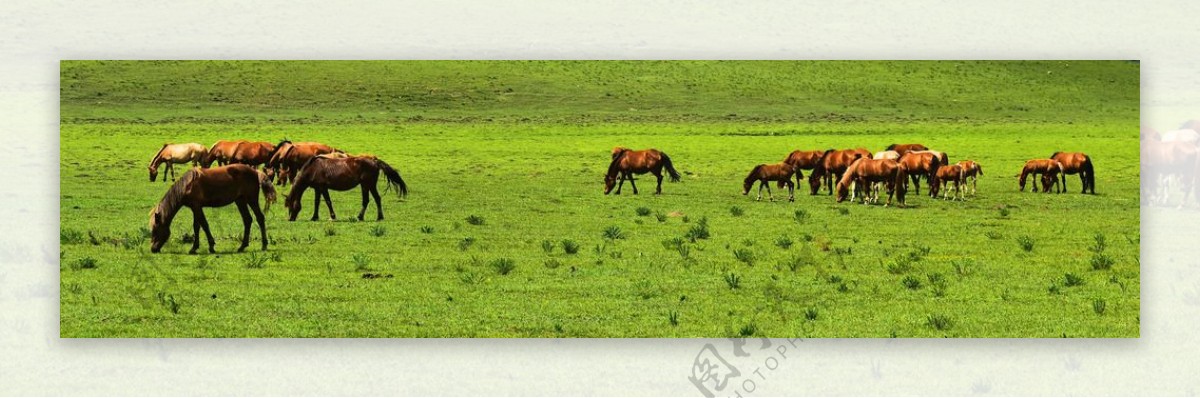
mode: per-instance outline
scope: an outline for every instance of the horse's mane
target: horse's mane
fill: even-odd
[[[608,175],[612,175],[617,173],[620,161],[631,151],[622,147],[618,147],[614,148],[613,159],[607,171]]]
[[[152,215],[157,214],[162,214],[166,216],[172,215],[176,213],[182,205],[182,200],[186,195],[189,187],[196,178],[202,173],[201,169],[192,169],[188,171],[171,186],[160,201],[151,212]],[[157,217],[151,217],[151,221],[150,228],[153,229],[158,219]]]
[[[887,147],[886,146],[886,150],[895,150],[895,147],[899,144],[892,144]]]
[[[163,145],[150,162],[150,166],[153,167],[157,161],[161,158],[163,151],[171,144],[167,143],[164,143]]]
[[[1054,152],[1049,158],[1051,159],[1055,158],[1058,154],[1063,153],[1060,151],[1056,151],[1058,152]]]
[[[744,180],[744,183],[751,183],[755,178],[759,172],[765,165],[762,164],[755,166]]]

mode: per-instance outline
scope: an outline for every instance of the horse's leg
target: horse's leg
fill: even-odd
[[[319,221],[319,210],[321,202],[322,195],[321,194],[321,190],[314,188],[314,212],[311,218],[311,221]]]
[[[663,176],[660,168],[660,170],[654,172],[655,177],[657,178],[657,182],[656,195],[660,195],[661,193],[661,188],[663,180]]]
[[[1038,176],[1039,173],[1035,172],[1030,174],[1030,179],[1031,177],[1033,181],[1032,188],[1032,192],[1038,192],[1038,181],[1040,181],[1039,177]]]
[[[362,200],[362,207],[357,217],[358,221],[363,221],[365,212],[369,204],[369,197],[368,186],[364,183],[361,188],[362,188],[361,192]]]
[[[323,196],[327,206],[330,214],[331,220],[336,220],[336,216],[331,200],[328,189],[322,190],[322,196]]]
[[[252,210],[258,224],[260,231],[262,243],[262,250],[266,251],[268,244],[265,223],[265,218],[259,206],[258,198],[256,197],[248,201],[250,209]]]
[[[237,201],[237,207],[239,212],[242,217],[244,228],[244,230],[242,242],[237,251],[242,252],[248,245],[252,220],[247,204],[243,201]]]
[[[624,183],[627,176],[625,173],[620,173],[618,179],[618,185],[616,191],[613,193],[620,196],[621,192]]]
[[[773,194],[770,188],[770,181],[764,180],[763,180],[762,184],[766,186],[767,192],[768,193],[769,201],[774,201],[773,196]]]
[[[371,192],[372,196],[376,204],[377,210],[377,221],[383,221],[384,217],[382,209],[382,203],[380,197],[380,195],[378,191],[377,186],[371,186]]]
[[[634,175],[631,171],[628,175],[628,178],[634,193],[636,196],[639,192],[635,183],[635,177]]]
[[[207,238],[210,253],[215,253],[215,241],[211,233],[209,225],[201,207],[194,208],[195,217],[199,220],[200,224],[204,231]],[[197,235],[196,239],[198,242],[199,238]]]
[[[763,188],[766,183],[765,182],[760,180],[757,197],[756,196],[756,201],[761,201]]]
[[[789,194],[789,202],[793,202],[795,201],[794,196],[794,192],[795,186],[789,178],[786,182]]]
[[[199,219],[196,212],[193,209],[193,247],[189,250],[189,254],[196,254],[199,247],[200,237],[200,232],[201,228]]]

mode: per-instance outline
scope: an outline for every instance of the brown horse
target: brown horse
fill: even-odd
[[[975,197],[977,190],[977,180],[979,176],[983,176],[983,172],[981,167],[978,163],[971,160],[964,160],[957,163],[964,171],[964,179],[963,184],[966,185],[966,179],[970,179],[971,185],[971,195]]]
[[[285,204],[289,211],[289,221],[294,221],[301,210],[301,199],[307,189],[311,188],[315,191],[314,211],[311,221],[319,220],[319,205],[323,196],[330,213],[331,220],[337,220],[329,194],[329,190],[346,191],[360,185],[362,190],[362,207],[357,219],[361,221],[370,202],[369,194],[374,198],[377,209],[377,220],[383,220],[382,204],[377,186],[381,172],[386,179],[387,186],[396,189],[399,196],[407,196],[407,185],[396,170],[382,160],[370,155],[352,157],[337,158],[314,156],[300,169],[290,193],[286,197]]]
[[[880,159],[860,158],[849,167],[838,182],[837,189],[836,202],[841,203],[848,196],[851,183],[867,191],[871,190],[867,188],[879,182],[885,185],[889,196],[888,200],[885,204],[885,207],[891,204],[894,196],[898,201],[898,205],[902,207],[906,204],[907,179],[905,167],[895,160],[887,159]],[[869,193],[863,195],[864,204],[868,202]]]
[[[324,144],[315,142],[308,142],[294,143],[288,140],[282,140],[276,147],[275,153],[270,158],[267,163],[268,177],[273,180],[278,177],[278,183],[285,185],[295,179],[300,168],[316,155],[332,153],[341,151]]]
[[[792,175],[799,172],[797,165],[790,163],[784,162],[777,164],[761,164],[755,167],[744,180],[743,187],[743,195],[747,195],[756,181],[760,182],[758,195],[756,200],[761,201],[762,188],[766,187],[769,196],[769,200],[773,202],[773,195],[770,190],[768,181],[776,181],[780,188],[787,187],[789,191],[789,201],[794,202],[794,189],[795,185],[792,181]]]
[[[237,145],[232,154],[229,160],[230,163],[237,163],[258,166],[267,163],[275,152],[276,146],[269,143],[270,142],[242,142]]]
[[[669,174],[671,183],[680,181],[680,175],[674,168],[670,156],[656,149],[637,150],[637,151],[622,147],[615,147],[612,152],[612,159],[604,180],[605,185],[604,194],[609,194],[616,187],[616,194],[620,194],[624,181],[628,180],[636,195],[638,193],[633,176],[639,174],[652,173],[657,179],[656,195],[661,193],[663,177],[662,171],[664,167]]]
[[[908,153],[928,153],[932,154],[938,158],[940,165],[944,166],[950,164],[948,157],[944,152],[933,150],[915,150]]]
[[[148,168],[150,181],[154,182],[157,178],[159,166],[164,163],[167,165],[167,170],[163,175],[163,182],[166,182],[169,173],[173,181],[175,178],[175,173],[173,169],[173,164],[184,164],[191,162],[194,166],[202,161],[207,150],[202,144],[194,143],[188,143],[186,144],[164,144],[162,148],[156,154],[150,162]]]
[[[1032,175],[1035,179],[1040,175],[1050,174],[1052,176],[1057,176],[1062,173],[1064,168],[1061,163],[1052,159],[1034,159],[1026,162],[1019,176],[1019,181],[1020,191],[1024,191],[1027,176]],[[1031,191],[1038,192],[1036,181]]]
[[[1194,183],[1197,173],[1196,167],[1200,165],[1200,150],[1195,146],[1189,143],[1175,142],[1164,142],[1148,139],[1141,142],[1142,175],[1149,177],[1142,180],[1142,194],[1152,204],[1157,203],[1166,204],[1170,195],[1172,182],[1178,183],[1185,193],[1180,205],[1184,205],[1194,188],[1200,188]]]
[[[1062,190],[1066,192],[1066,174],[1079,174],[1083,188],[1081,193],[1088,193],[1095,194],[1094,186],[1095,182],[1094,169],[1093,164],[1089,156],[1083,153],[1075,152],[1056,152],[1049,157],[1063,164],[1063,172],[1061,176],[1063,186]]]
[[[855,149],[833,150],[825,151],[817,165],[809,175],[810,195],[817,195],[823,182],[828,188],[829,194],[832,195],[834,190],[834,181],[840,179],[850,165],[858,159],[863,158],[871,159],[872,153],[863,148]]]
[[[939,157],[930,152],[911,151],[901,156],[898,162],[905,167],[907,175],[910,177],[915,187],[915,191],[919,194],[920,190],[919,183],[921,175],[925,177],[929,183],[929,195],[936,198],[936,193],[934,189],[938,184],[937,179],[937,171],[942,165]]]
[[[215,252],[215,243],[202,208],[207,207],[222,207],[235,202],[242,217],[244,229],[240,252],[248,246],[251,226],[251,210],[256,218],[261,233],[262,249],[266,250],[268,246],[264,216],[258,201],[260,190],[265,196],[267,209],[276,199],[276,191],[264,174],[247,165],[231,165],[206,169],[192,168],[170,188],[156,207],[152,210],[150,220],[151,238],[151,252],[158,253],[171,235],[170,225],[179,210],[186,207],[193,211],[193,245],[189,253],[195,254],[200,244],[200,230],[203,229],[207,237],[209,253]]]
[[[911,151],[921,151],[930,150],[926,146],[916,143],[911,144],[892,144],[888,146],[885,150],[894,151],[898,152],[901,157]]]
[[[792,152],[785,158],[784,163],[792,164],[796,166],[795,180],[795,185],[799,186],[804,177],[800,170],[813,170],[817,167],[825,151],[816,150],[812,151],[803,151],[797,150]]]
[[[221,166],[231,163],[232,158],[236,149],[239,144],[247,141],[243,140],[229,141],[219,140],[210,147],[207,154],[203,158],[201,162],[202,167],[207,168],[211,167],[214,162]]]
[[[963,196],[961,186],[965,179],[965,169],[959,164],[941,166],[938,170],[936,174],[939,184],[935,191],[942,193],[943,199],[951,199],[966,200]],[[954,195],[948,196],[949,192],[948,185],[952,182],[954,185]],[[942,192],[944,188],[946,191]]]

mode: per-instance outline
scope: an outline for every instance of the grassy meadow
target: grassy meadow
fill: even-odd
[[[1138,64],[1129,62],[468,62],[64,61],[61,65],[61,333],[62,337],[1132,337],[1139,336]],[[146,164],[164,142],[212,142],[232,138],[277,142],[285,137],[297,141],[320,141],[353,153],[373,153],[397,168],[411,189],[406,199],[384,192],[385,221],[356,221],[360,191],[331,192],[340,219],[311,222],[313,192],[307,192],[298,221],[288,223],[281,199],[266,213],[270,250],[258,251],[256,226],[247,253],[235,253],[243,227],[235,206],[206,210],[219,253],[190,255],[191,212],[185,210],[174,220],[172,240],[159,255],[149,253],[148,215],[170,183],[148,182]],[[776,187],[774,203],[741,195],[741,181],[756,164],[780,162],[791,150],[864,147],[874,151],[914,141],[983,165],[978,195],[958,203],[910,193],[906,209],[842,202],[799,189],[794,204]],[[603,175],[616,145],[668,152],[684,179],[653,196],[653,176],[639,176],[640,195],[602,195]],[[1062,150],[1087,152],[1097,165],[1097,195],[1081,195],[1078,176],[1068,176],[1069,194],[1018,192],[1015,177],[1024,161]]]

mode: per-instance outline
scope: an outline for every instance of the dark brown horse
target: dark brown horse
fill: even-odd
[[[201,161],[201,166],[205,168],[211,167],[214,162],[222,166],[230,163],[236,149],[239,144],[248,141],[242,140],[230,141],[220,140],[211,146],[206,154]]]
[[[804,177],[800,170],[813,170],[817,167],[822,157],[826,151],[817,150],[811,151],[803,151],[797,150],[792,152],[785,158],[784,163],[795,165],[797,169],[795,175],[795,185],[799,187]]]
[[[1055,152],[1050,158],[1061,163],[1063,167],[1063,172],[1061,176],[1063,186],[1062,190],[1066,192],[1066,174],[1079,174],[1083,188],[1081,193],[1088,193],[1095,194],[1095,180],[1093,164],[1089,156],[1083,153],[1075,152]]]
[[[800,173],[797,165],[790,163],[784,162],[777,164],[760,164],[753,169],[745,179],[743,185],[743,195],[747,195],[755,182],[760,182],[758,195],[756,200],[761,201],[762,188],[766,187],[769,196],[769,200],[773,202],[773,195],[770,190],[768,181],[776,181],[780,188],[787,187],[789,191],[789,201],[794,201],[794,191],[795,185],[792,181],[792,175]]]
[[[929,193],[931,197],[936,197],[935,186],[938,186],[937,177],[937,171],[942,165],[939,157],[935,154],[931,152],[910,151],[909,153],[902,155],[899,161],[905,168],[908,175],[912,180],[915,192],[919,194],[920,190],[919,183],[921,175],[925,177],[929,183]]]
[[[856,160],[862,158],[872,158],[871,152],[863,148],[855,149],[833,150],[826,150],[809,176],[810,194],[817,195],[823,182],[828,187],[829,193],[832,196],[834,189],[834,180],[840,180],[843,174],[850,165]]]
[[[884,206],[889,206],[894,196],[897,200],[899,206],[903,207],[906,203],[905,197],[907,190],[907,175],[904,166],[895,160],[887,159],[880,159],[860,158],[849,167],[837,184],[836,202],[840,203],[846,199],[849,194],[851,183],[867,192],[871,192],[870,186],[879,183],[885,184],[889,198]],[[868,202],[870,196],[876,196],[865,192],[863,196],[864,203]]]
[[[329,190],[345,191],[361,185],[362,192],[362,208],[357,218],[361,221],[370,201],[369,195],[374,198],[377,209],[377,220],[383,220],[382,204],[377,186],[381,172],[383,174],[389,187],[395,188],[399,196],[407,196],[407,186],[399,173],[388,164],[374,156],[366,155],[353,157],[338,158],[314,156],[300,169],[290,193],[286,197],[285,204],[289,211],[289,221],[294,221],[301,210],[301,199],[307,189],[311,188],[315,191],[314,212],[311,220],[315,221],[319,219],[320,199],[324,197],[332,220],[337,220],[329,194]]]
[[[636,195],[638,193],[633,176],[639,174],[652,173],[657,179],[656,195],[661,193],[663,177],[662,170],[666,169],[669,174],[671,183],[680,181],[680,174],[674,169],[672,161],[668,155],[656,149],[632,150],[622,147],[615,147],[612,152],[612,159],[604,180],[605,185],[604,192],[607,196],[616,187],[616,194],[620,194],[624,181],[628,180]]]
[[[315,156],[340,151],[325,144],[314,142],[308,142],[294,143],[288,140],[283,140],[277,145],[274,153],[267,162],[268,176],[273,181],[278,177],[278,183],[285,185],[295,179],[300,168]]]
[[[916,143],[911,144],[891,144],[885,149],[898,152],[901,157],[911,151],[921,151],[930,150],[926,146]]]
[[[1026,162],[1019,176],[1019,183],[1020,191],[1024,190],[1026,183],[1026,177],[1032,175],[1035,179],[1040,175],[1050,174],[1052,178],[1056,177],[1063,172],[1064,168],[1061,163],[1052,159],[1034,159]],[[1039,192],[1035,181],[1032,190],[1034,192]]]
[[[276,146],[269,143],[270,142],[242,142],[238,144],[229,160],[232,163],[246,164],[256,167],[267,163],[275,152]]]
[[[229,165],[210,169],[193,168],[171,186],[157,206],[152,210],[150,219],[151,239],[151,252],[158,253],[171,236],[170,226],[178,211],[185,207],[191,209],[193,214],[193,245],[189,253],[194,255],[200,246],[200,230],[203,229],[207,239],[210,253],[215,252],[215,243],[202,208],[207,207],[222,207],[236,202],[244,224],[243,239],[238,251],[242,251],[248,246],[251,224],[251,210],[256,218],[262,237],[262,249],[266,250],[268,245],[264,218],[258,199],[260,191],[265,195],[267,209],[276,199],[276,191],[264,174],[247,165]]]

